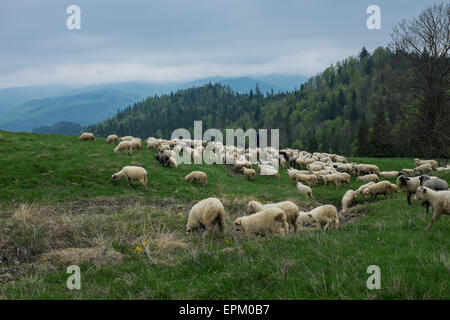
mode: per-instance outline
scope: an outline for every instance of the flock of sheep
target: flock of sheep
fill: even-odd
[[[298,191],[313,199],[312,187],[317,186],[319,182],[334,184],[338,189],[343,183],[350,184],[351,175],[357,176],[357,180],[366,183],[355,190],[347,190],[341,201],[342,211],[346,211],[355,201],[360,194],[365,199],[375,200],[379,194],[389,198],[400,189],[405,193],[409,205],[411,195],[415,193],[415,200],[423,200],[427,207],[431,205],[434,209],[433,217],[428,229],[441,214],[450,214],[450,194],[447,183],[442,179],[423,175],[436,170],[449,170],[450,166],[438,168],[436,160],[423,160],[415,159],[416,168],[397,171],[379,171],[377,165],[348,163],[346,158],[340,155],[324,153],[314,153],[286,148],[279,151],[270,147],[264,148],[240,149],[233,146],[225,146],[219,142],[182,139],[167,140],[150,137],[146,141],[147,147],[158,151],[154,158],[164,167],[178,167],[177,156],[181,151],[195,161],[207,155],[212,163],[233,163],[235,172],[242,173],[249,179],[253,179],[257,173],[251,164],[254,159],[259,158],[257,165],[259,174],[280,179],[278,167],[285,168],[289,162],[288,175],[295,182]],[[247,210],[249,215],[237,218],[234,222],[234,229],[249,234],[263,234],[272,233],[285,236],[289,231],[301,231],[309,224],[326,230],[333,226],[339,227],[339,217],[336,207],[332,205],[322,205],[308,212],[302,212],[293,201],[286,201],[264,205],[255,201],[249,201]],[[206,229],[206,235],[216,226],[223,233],[226,213],[222,202],[216,198],[207,198],[194,205],[189,213],[186,232],[190,232],[200,229]],[[127,136],[119,139],[117,135],[110,135],[105,142],[118,144],[114,149],[115,153],[123,151],[128,155],[135,151],[142,150],[143,139]],[[147,191],[147,172],[143,167],[127,166],[112,176],[111,180],[123,178],[128,180],[129,184],[134,180],[139,181]],[[201,171],[192,171],[184,179],[187,183],[196,182],[207,186],[207,174]],[[80,141],[96,141],[93,133],[83,133],[80,137]],[[393,184],[386,180],[380,182],[380,178],[397,178],[397,185]],[[409,178],[408,175],[421,175]]]

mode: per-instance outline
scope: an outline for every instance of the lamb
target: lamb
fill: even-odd
[[[344,211],[348,209],[348,207],[352,205],[358,194],[358,193],[352,190],[348,190],[344,195],[341,201],[342,206],[342,210]]]
[[[119,143],[113,151],[117,154],[120,151],[125,150],[125,151],[127,155],[132,154],[132,145],[130,141],[123,141]]]
[[[186,176],[185,175],[184,181],[186,181],[190,183],[193,181],[202,183],[203,185],[207,185],[207,174],[201,171],[193,171]]]
[[[96,140],[94,134],[90,133],[85,133],[87,132],[80,134],[79,140],[82,142],[90,140],[91,141],[96,142]]]
[[[379,177],[375,174],[369,174],[367,175],[359,176],[357,177],[357,181],[366,183],[369,182],[379,182]]]
[[[240,217],[235,220],[234,224],[235,230],[239,232],[243,232],[247,234],[251,234],[264,235],[268,233],[272,233],[284,236],[289,232],[289,226],[287,222],[287,217],[284,211],[277,207],[270,207],[251,215]]]
[[[225,223],[225,212],[224,207],[221,201],[216,198],[212,197],[210,198],[204,199],[199,202],[192,207],[190,211],[187,224],[186,233],[188,233],[200,229],[206,229],[206,233],[203,235],[206,235],[210,233],[215,225],[217,225],[221,234],[223,234],[224,227]]]
[[[314,209],[309,212],[300,212],[296,222],[298,231],[302,231],[304,226],[307,224],[317,224],[320,228],[323,223],[325,223],[324,230],[327,230],[331,224],[334,224],[337,230],[339,226],[339,218],[337,213],[337,209],[332,205],[324,205],[318,207]]]
[[[370,195],[371,199],[376,199],[378,194],[382,194],[386,196],[386,198],[389,194],[392,198],[393,193],[398,191],[396,186],[388,181],[383,181],[376,183],[366,188],[363,192],[364,199],[367,199],[367,196]]]
[[[126,178],[128,181],[128,185],[131,185],[131,181],[133,180],[137,180],[145,187],[145,191],[147,191],[148,190],[147,185],[147,172],[144,168],[135,166],[126,166],[122,168],[122,170],[112,175],[111,180],[112,181],[114,181],[121,178]]]
[[[434,209],[433,217],[430,223],[426,228],[427,229],[431,227],[434,222],[438,219],[441,214],[450,215],[450,191],[435,191],[427,187],[421,186],[416,191],[414,199],[417,200],[424,200],[432,205]]]
[[[435,160],[421,160],[417,158],[414,160],[416,167],[418,167],[425,164],[429,164],[432,168],[432,170],[436,170],[437,168],[437,161]]]
[[[106,143],[109,144],[113,143],[118,144],[119,140],[118,142],[118,136],[116,135],[109,135],[106,140]]]
[[[412,205],[410,199],[411,195],[415,193],[417,189],[420,185],[420,177],[409,178],[402,175],[397,178],[397,186],[405,193],[407,197],[407,201],[408,205]]]
[[[429,188],[435,191],[447,191],[448,189],[448,185],[446,181],[435,177],[424,176],[426,175],[419,177],[420,182],[420,186],[424,186]],[[429,205],[428,201],[423,203],[426,205],[426,213],[428,213]]]
[[[415,168],[414,170],[414,174],[417,174],[422,175],[433,171],[432,166],[428,163],[421,165]]]
[[[297,191],[307,196],[312,199],[314,199],[312,192],[312,189],[310,187],[305,185],[300,182],[297,182],[296,187],[297,185]]]
[[[391,178],[398,177],[399,173],[398,171],[381,171],[380,173],[380,177],[389,178]]]
[[[363,185],[361,185],[355,192],[358,194],[356,195],[362,194],[365,189],[371,185],[375,184],[375,182],[371,182],[373,181],[367,183]]]
[[[286,201],[275,203],[274,203],[263,205],[257,201],[249,201],[247,209],[248,213],[253,213],[261,211],[267,208],[276,207],[277,207],[283,210],[286,215],[287,219],[287,222],[291,224],[294,228],[295,231],[296,227],[296,220],[298,216],[299,212],[299,209],[296,204],[291,201]]]
[[[254,179],[255,175],[256,175],[256,171],[253,169],[249,169],[245,167],[243,167],[242,170],[243,174],[251,180]]]

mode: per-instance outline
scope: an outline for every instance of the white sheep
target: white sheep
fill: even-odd
[[[289,226],[287,222],[287,217],[284,211],[277,207],[270,207],[251,215],[240,217],[235,220],[234,225],[236,231],[242,232],[246,234],[251,234],[264,235],[268,233],[272,233],[277,234],[283,236],[287,234],[289,230]]]
[[[123,136],[125,137],[121,137],[119,140],[119,142],[126,141],[130,141],[135,138],[132,136]]]
[[[305,185],[300,182],[297,182],[296,187],[297,185],[297,191],[307,196],[312,199],[314,199],[313,195],[312,190],[310,187]]]
[[[371,185],[375,184],[375,182],[368,182],[368,183],[361,185],[355,192],[358,194],[356,195],[362,194],[365,189]]]
[[[206,229],[205,235],[210,233],[214,226],[217,225],[221,233],[223,234],[224,226],[225,212],[224,207],[222,203],[219,199],[211,197],[211,198],[204,199],[199,202],[192,207],[189,214],[187,225],[186,232],[190,232],[194,231],[198,229]]]
[[[422,175],[428,173],[432,172],[433,170],[432,166],[428,163],[426,163],[419,166],[414,169],[414,174]]]
[[[307,224],[316,224],[320,228],[322,224],[325,224],[324,231],[328,229],[330,225],[334,224],[337,230],[339,226],[339,218],[337,213],[337,209],[332,205],[324,205],[316,208],[308,212],[300,212],[296,222],[298,231],[302,231],[304,226]]]
[[[201,171],[192,171],[192,172],[185,176],[184,181],[186,181],[190,183],[193,181],[202,183],[203,185],[207,185],[207,174]]]
[[[399,173],[398,171],[381,171],[379,175],[381,177],[387,178],[391,178],[398,177]]]
[[[346,210],[352,205],[358,194],[358,193],[352,190],[348,190],[344,195],[341,201],[342,206],[342,210],[344,211]]]
[[[249,169],[245,167],[243,167],[242,170],[243,174],[251,180],[254,179],[255,175],[256,175],[256,171],[253,169]]]
[[[176,159],[172,157],[171,158],[170,156],[168,161],[169,167],[173,167],[177,168],[178,166]]]
[[[426,228],[427,229],[431,227],[434,222],[438,219],[441,214],[450,215],[450,191],[435,191],[427,187],[420,186],[416,191],[414,199],[416,200],[423,200],[431,204],[434,209],[434,213],[432,219],[430,223]]]
[[[368,187],[363,191],[363,196],[365,200],[370,194],[371,199],[376,199],[377,195],[381,194],[386,196],[392,196],[394,192],[398,192],[397,186],[393,184],[388,181],[383,181],[376,183]]]
[[[283,210],[285,213],[287,217],[287,222],[293,226],[295,231],[296,227],[296,220],[299,214],[299,209],[296,204],[291,201],[285,201],[263,205],[257,201],[249,201],[247,209],[248,213],[253,213],[261,211],[265,209],[273,207],[277,207]]]
[[[142,144],[140,140],[135,138],[130,141],[132,146],[133,151],[134,150],[138,150],[139,152],[142,148]]]
[[[129,141],[123,141],[119,143],[113,151],[116,153],[117,153],[120,151],[125,150],[125,151],[127,155],[132,154],[133,149],[132,147],[132,143]]]
[[[374,174],[370,174],[366,175],[360,176],[357,177],[357,181],[366,183],[369,182],[379,182],[379,178],[378,175]]]
[[[118,142],[118,136],[116,135],[109,135],[106,140],[106,143],[109,144],[113,143],[117,144]]]
[[[96,142],[96,140],[94,134],[85,132],[80,135],[79,139],[81,142],[88,141],[88,140],[91,141]]]
[[[145,188],[146,192],[148,190],[147,187],[147,172],[144,168],[135,166],[125,166],[122,170],[112,175],[111,180],[112,181],[114,181],[121,178],[126,178],[128,181],[128,185],[131,185],[131,181],[136,180],[140,182]]]
[[[414,160],[416,167],[418,167],[425,164],[429,164],[432,168],[432,170],[436,170],[437,168],[437,161],[435,160],[421,160],[417,158]]]

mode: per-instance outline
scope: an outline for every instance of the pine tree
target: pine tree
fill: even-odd
[[[384,109],[380,109],[377,113],[372,126],[369,133],[369,137],[370,155],[374,157],[389,157],[393,156],[393,137],[388,119],[387,118],[386,113]]]
[[[355,155],[358,156],[368,156],[368,125],[364,116],[363,116],[361,120],[359,122],[357,135]]]

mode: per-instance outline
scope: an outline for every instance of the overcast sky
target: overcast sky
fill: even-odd
[[[309,76],[320,72],[332,63],[358,53],[363,45],[371,51],[379,46],[385,46],[389,43],[391,30],[402,18],[410,18],[418,15],[422,9],[442,1],[424,0],[313,0],[73,0],[0,0],[0,88],[42,84],[57,84],[86,85],[95,83],[137,81],[161,82],[182,81],[212,76],[235,76],[277,73],[301,74]],[[81,8],[81,30],[70,30],[66,27],[67,7],[74,4]],[[367,7],[374,4],[381,8],[381,30],[370,30],[366,27]]]

